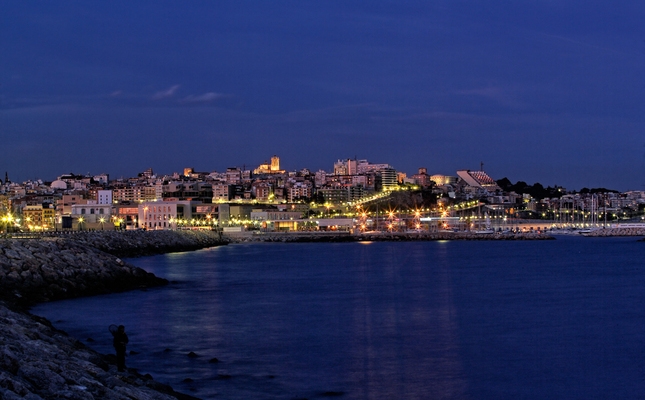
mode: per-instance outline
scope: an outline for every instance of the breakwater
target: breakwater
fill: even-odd
[[[46,237],[54,237],[70,239],[77,243],[91,247],[119,257],[135,257],[181,251],[189,251],[226,244],[226,240],[214,231],[188,230],[166,231],[101,231],[49,232]]]
[[[609,228],[599,229],[593,230],[584,234],[585,236],[598,237],[628,236],[645,236],[645,228],[618,228]]]
[[[345,242],[368,241],[426,241],[449,240],[554,240],[552,236],[540,233],[506,233],[502,234],[494,233],[459,232],[380,232],[353,234],[347,232],[274,232],[270,233],[266,233],[239,235],[228,235],[227,238],[230,242],[236,243],[249,242]]]
[[[73,239],[47,238],[48,239],[30,240],[9,239],[0,241],[0,298],[10,303],[27,306],[39,302],[129,290],[144,287],[164,285],[167,281],[125,262],[115,256],[96,249]]]
[[[214,246],[223,243],[216,233],[187,231],[169,232],[124,232],[106,231],[62,234],[36,239],[0,239],[0,398],[63,399],[158,399],[191,398],[155,381],[148,375],[142,375],[133,369],[117,375],[114,357],[99,354],[54,328],[44,319],[29,314],[25,309],[38,302],[139,289],[168,284],[167,280],[155,276],[118,258],[175,251],[182,251]]]

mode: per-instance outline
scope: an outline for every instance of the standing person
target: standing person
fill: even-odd
[[[125,332],[125,327],[122,325],[120,325],[117,330],[117,331],[113,333],[113,345],[116,351],[117,365],[118,371],[121,372],[125,371],[125,360],[126,346],[129,340],[127,335]]]

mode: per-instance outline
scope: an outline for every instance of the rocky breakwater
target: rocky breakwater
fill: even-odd
[[[465,232],[372,232],[356,234],[351,234],[348,232],[290,232],[286,233],[266,233],[233,237],[229,238],[233,242],[344,242],[367,241],[426,241],[449,240],[553,240],[554,237],[541,233],[523,232],[525,233],[487,233]]]
[[[167,281],[127,263],[116,257],[71,239],[49,238],[37,240],[28,240],[10,239],[0,240],[0,299],[16,304],[26,306],[39,302],[130,290],[144,287],[164,285]]]
[[[62,237],[70,239],[80,244],[86,245],[120,257],[134,257],[180,251],[189,251],[226,244],[226,240],[222,239],[218,233],[214,231],[188,230],[166,231],[100,231],[60,232],[52,232],[47,235],[54,237]]]
[[[590,237],[601,237],[624,236],[645,236],[645,228],[623,228],[618,227],[614,228],[608,228],[591,230],[590,232],[585,232],[584,235]]]
[[[488,232],[482,233],[465,231],[467,232],[425,232],[385,233],[366,233],[357,235],[357,240],[366,241],[427,241],[450,240],[467,240],[471,241],[478,240],[552,240],[555,238],[547,234],[530,232],[514,233],[496,233]]]

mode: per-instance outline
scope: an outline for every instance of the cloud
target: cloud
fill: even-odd
[[[181,102],[196,103],[200,103],[209,102],[225,97],[225,95],[218,93],[212,92],[208,92],[200,95],[190,95],[181,100],[183,101]]]
[[[169,89],[161,91],[158,92],[154,94],[152,98],[155,100],[159,100],[167,98],[174,96],[175,92],[179,89],[180,85],[174,85],[169,88]]]

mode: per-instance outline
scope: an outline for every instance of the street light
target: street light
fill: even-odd
[[[101,225],[101,230],[105,230],[104,229],[105,218],[104,217],[100,217],[99,221]]]
[[[3,222],[4,220],[6,224],[5,233],[9,233],[11,225],[13,221],[13,216],[9,213],[4,217],[3,218]]]

